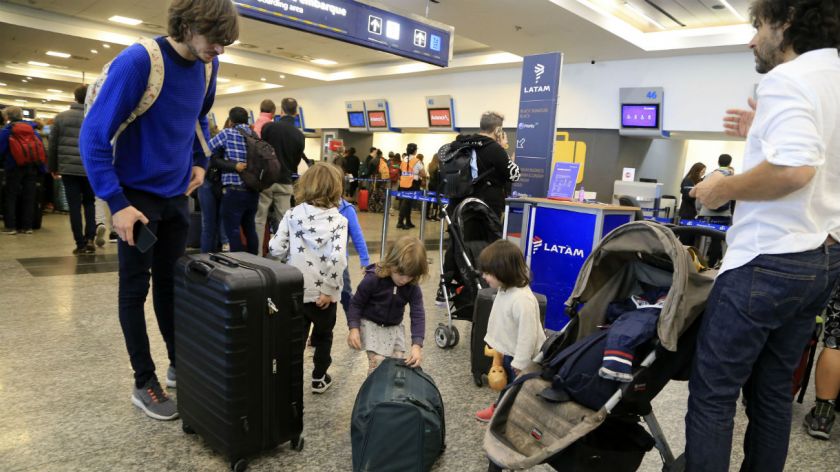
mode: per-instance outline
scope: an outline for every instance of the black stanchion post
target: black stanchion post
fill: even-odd
[[[385,259],[385,255],[387,238],[387,234],[389,225],[389,214],[391,203],[391,192],[390,188],[386,188],[385,195],[385,201],[383,211],[383,224],[381,240],[380,257],[380,261]]]
[[[421,218],[419,228],[419,238],[423,243],[425,248],[425,230],[427,210],[427,197],[428,193],[427,190],[423,190],[421,196],[422,194],[421,209]]]

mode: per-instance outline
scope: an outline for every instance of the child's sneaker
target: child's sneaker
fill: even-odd
[[[174,366],[170,365],[168,368],[166,376],[166,384],[168,388],[177,388],[177,381],[176,370]]]
[[[106,226],[101,223],[96,226],[95,241],[96,246],[100,247],[104,247],[106,241],[105,237],[107,230]]]
[[[808,434],[815,438],[827,440],[830,439],[830,434],[835,420],[834,405],[828,402],[822,401],[818,401],[815,407],[811,409],[804,419],[804,423],[807,429]]]
[[[327,374],[323,375],[325,376],[318,379],[313,378],[311,384],[313,393],[319,393],[317,394],[323,393],[332,385],[332,381],[331,377]]]
[[[496,408],[496,404],[491,404],[491,405],[475,414],[475,418],[480,421],[485,423],[489,422],[492,418]]]

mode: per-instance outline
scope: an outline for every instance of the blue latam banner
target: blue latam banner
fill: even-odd
[[[446,67],[451,56],[452,29],[443,25],[436,26],[418,17],[407,17],[354,0],[234,0],[241,15],[250,18],[325,36],[440,66]]]
[[[531,259],[530,268],[533,275],[531,287],[534,292],[544,294],[548,300],[545,327],[554,330],[560,330],[569,320],[564,310],[565,303],[574,288],[579,271],[592,251],[597,215],[553,208],[538,207],[535,212],[533,238],[528,245]]]
[[[557,102],[563,58],[562,53],[556,52],[524,57],[520,93],[520,102],[515,147],[515,156],[521,172],[521,180],[513,185],[513,196],[523,196],[542,197],[546,196],[548,181],[554,146]]]

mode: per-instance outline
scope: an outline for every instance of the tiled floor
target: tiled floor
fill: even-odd
[[[33,235],[3,236],[0,240],[0,471],[225,471],[228,463],[206,447],[199,438],[182,434],[179,421],[161,422],[150,420],[129,403],[132,377],[116,313],[115,245],[109,244],[96,255],[76,259],[70,255],[73,246],[66,215],[45,215],[44,228]],[[299,453],[282,446],[251,461],[252,471],[350,471],[349,421],[355,395],[365,375],[366,359],[345,346],[346,326],[339,321],[333,350],[335,387],[320,397],[305,392],[305,449]],[[481,445],[484,429],[471,415],[494,399],[494,393],[474,386],[469,373],[469,353],[466,341],[447,351],[436,348],[431,339],[433,329],[444,318],[433,302],[436,272],[423,286],[427,311],[427,340],[424,367],[438,382],[447,410],[447,448],[434,470],[465,472],[487,470]],[[835,471],[840,465],[840,433],[827,442],[810,439],[799,426],[807,405],[795,405],[788,471]],[[682,383],[671,383],[655,401],[655,409],[674,450],[682,451],[687,387]],[[165,351],[156,328],[149,298],[147,316],[154,357],[165,368]],[[381,230],[381,214],[361,214],[367,240],[378,241]],[[644,461],[641,471],[660,471],[662,462],[654,451]],[[742,436],[746,421],[739,407],[735,437]],[[457,322],[463,340],[469,339],[470,323]],[[741,460],[739,441],[735,442],[733,465]],[[430,241],[438,233],[434,224],[425,233]],[[378,242],[370,245],[374,260],[378,259]],[[389,230],[389,240],[408,231]],[[438,254],[430,250],[430,256],[437,265]],[[355,256],[350,267],[359,264]],[[358,283],[358,271],[352,277]]]

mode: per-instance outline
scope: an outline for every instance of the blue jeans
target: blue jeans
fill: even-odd
[[[745,266],[725,272],[716,281],[703,317],[689,385],[690,392],[686,420],[686,455],[688,471],[724,472],[729,470],[736,402],[743,387],[749,424],[744,438],[742,471],[782,472],[786,460],[791,424],[792,384],[793,372],[814,329],[816,317],[826,305],[831,291],[840,274],[840,243],[801,253],[759,256]]]
[[[353,294],[349,272],[349,267],[346,267],[343,274],[343,286],[342,291],[340,297],[340,303],[346,315],[347,311],[348,312],[351,299],[352,299]]]
[[[240,226],[244,232],[247,243],[246,251],[256,255],[258,248],[258,239],[256,231],[255,220],[259,198],[259,193],[239,187],[228,186],[223,188],[220,212],[223,224],[230,243],[231,251],[242,251],[243,247],[240,237]]]
[[[198,196],[200,204],[202,220],[201,243],[201,252],[205,253],[217,250],[219,243],[228,243],[228,237],[219,215],[222,194],[220,185],[207,181],[198,189]]]

